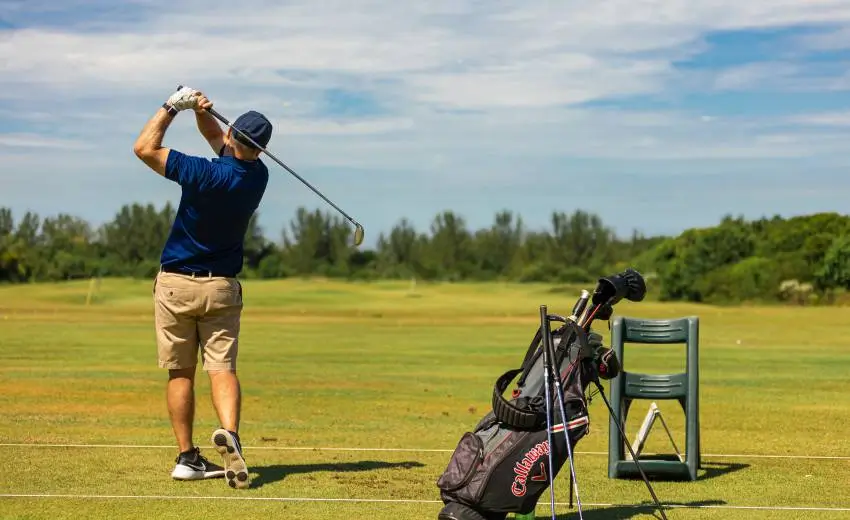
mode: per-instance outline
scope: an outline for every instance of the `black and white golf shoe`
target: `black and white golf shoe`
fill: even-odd
[[[215,478],[220,478],[225,475],[225,471],[223,467],[209,462],[205,457],[200,454],[200,449],[196,447],[188,452],[179,454],[175,460],[176,464],[171,474],[172,478],[176,480],[197,480]]]
[[[238,434],[229,431],[223,428],[219,428],[213,432],[212,441],[217,450],[222,457],[225,467],[225,477],[229,486],[233,488],[246,488],[250,485],[248,469],[242,454],[242,448]]]

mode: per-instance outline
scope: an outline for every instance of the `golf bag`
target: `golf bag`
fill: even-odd
[[[601,345],[601,336],[592,332],[588,334],[574,323],[567,321],[555,331],[538,329],[519,368],[506,371],[494,384],[491,410],[473,429],[462,436],[444,472],[437,481],[445,507],[438,518],[449,520],[502,520],[510,512],[527,513],[533,511],[541,494],[549,487],[549,470],[555,478],[568,458],[564,429],[568,432],[571,448],[589,432],[590,421],[585,393],[587,387],[596,377],[611,378],[617,375],[619,367],[613,351]],[[555,410],[552,422],[552,470],[547,463],[550,448],[547,435],[544,365],[545,334],[550,334],[563,390],[565,417],[561,417],[555,394],[550,397],[550,407]],[[509,400],[502,395],[516,376],[520,376]]]
[[[553,520],[555,516],[554,480],[566,462],[570,465],[570,504],[575,490],[580,518],[582,514],[574,463],[574,446],[591,431],[586,390],[592,382],[613,414],[599,380],[616,377],[621,369],[613,350],[602,345],[601,337],[590,329],[594,319],[609,320],[613,312],[613,306],[624,298],[636,302],[644,300],[646,288],[643,277],[633,269],[600,279],[589,306],[590,293],[584,290],[568,318],[549,314],[545,305],[540,307],[540,325],[527,350],[520,368],[508,370],[496,380],[492,394],[492,409],[473,429],[463,434],[437,484],[444,506],[438,516],[438,520],[504,520],[510,512],[524,514],[533,512],[541,494],[549,488]],[[646,476],[638,464],[641,475],[665,520],[666,516]],[[509,400],[503,394],[518,375],[516,385]],[[620,432],[634,459],[634,453],[621,427]],[[563,322],[555,331],[551,330],[550,322]]]

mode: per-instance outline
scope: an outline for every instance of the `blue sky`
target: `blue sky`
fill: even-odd
[[[850,4],[845,0],[668,0],[661,2],[630,0],[527,2],[452,0],[413,3],[382,0],[189,2],[0,0],[0,206],[42,214],[73,213],[98,224],[111,218],[123,203],[179,201],[179,187],[151,173],[132,153],[132,144],[144,123],[179,83],[203,90],[230,119],[251,108],[265,113],[276,126],[270,150],[366,226],[368,244],[405,216],[424,232],[437,212],[450,209],[460,213],[473,228],[488,226],[499,209],[513,209],[532,228],[547,227],[552,211],[596,211],[617,233],[675,234],[688,227],[713,225],[727,212],[752,218],[829,211],[847,212],[850,182]],[[275,240],[298,206],[330,208],[280,167],[268,160],[273,176],[260,211],[262,227]],[[189,112],[175,120],[164,143],[188,153],[210,155]]]

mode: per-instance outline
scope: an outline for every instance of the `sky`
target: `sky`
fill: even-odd
[[[0,206],[10,207],[18,218],[27,210],[46,216],[69,212],[97,224],[110,220],[124,203],[178,204],[181,187],[155,174],[133,155],[132,146],[142,127],[180,83],[203,91],[229,120],[252,108],[267,115],[276,129],[268,149],[366,227],[367,246],[405,217],[424,233],[437,213],[449,209],[462,216],[471,230],[489,226],[498,210],[512,210],[532,229],[548,228],[552,212],[593,211],[619,234],[676,234],[687,228],[715,225],[726,213],[751,218],[847,211],[850,197],[850,4],[847,0],[562,0],[558,2],[483,0],[431,0],[423,3],[386,0],[208,1],[0,0]],[[259,212],[259,222],[269,237],[276,240],[299,206],[334,211],[281,167],[266,158],[272,176]],[[211,150],[196,129],[193,113],[179,113],[166,135],[163,145],[210,158]]]

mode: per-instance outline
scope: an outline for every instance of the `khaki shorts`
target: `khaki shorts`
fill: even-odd
[[[155,324],[158,356],[158,363],[161,368],[174,369],[190,368],[197,365],[200,350],[204,370],[235,370],[238,346],[241,313],[243,306],[241,282],[234,278],[196,276],[159,272],[154,283]]]

